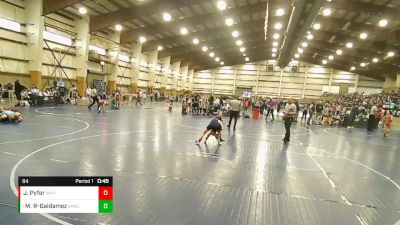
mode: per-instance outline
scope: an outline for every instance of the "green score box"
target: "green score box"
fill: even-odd
[[[113,211],[113,201],[111,200],[99,200],[99,213],[112,213]]]

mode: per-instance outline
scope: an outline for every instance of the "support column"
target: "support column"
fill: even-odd
[[[237,95],[236,91],[236,87],[237,75],[237,71],[236,67],[232,68],[234,69],[234,76],[233,91],[233,95],[237,96],[235,95]]]
[[[77,57],[76,55],[77,67],[78,67],[76,77],[77,83],[77,87],[78,95],[81,96],[85,96],[85,92],[87,85],[87,72],[89,45],[90,39],[90,35],[89,30],[90,20],[88,16],[82,16],[82,19],[78,20],[77,19],[75,24],[78,32],[77,33]]]
[[[27,40],[28,44],[26,49],[27,57],[29,61],[28,65],[28,69],[31,79],[31,85],[36,86],[40,89],[42,89],[42,72],[43,50],[43,43],[44,21],[44,17],[42,17],[43,1],[40,0],[36,1],[25,1],[25,11],[26,21],[31,25],[27,25],[27,31],[30,35],[27,36]],[[22,85],[30,86],[26,84]]]
[[[120,39],[120,32],[116,32],[110,35],[110,40],[116,43],[111,43],[109,47],[109,52],[111,56],[110,61],[111,61],[109,73],[110,71],[110,73],[107,80],[108,84],[107,84],[109,93],[110,92],[112,92],[116,90],[116,83],[119,70],[119,63],[120,45],[119,47]]]
[[[259,82],[260,70],[260,66],[262,65],[258,64],[257,67],[257,72],[256,83],[255,96],[258,96],[258,90]]]
[[[181,62],[179,61],[172,64],[173,81],[172,84],[172,94],[175,95],[176,95],[176,92],[178,88],[178,77],[180,74],[180,66]]]
[[[283,68],[281,68],[280,73],[279,87],[278,92],[278,98],[280,98],[281,94],[281,90],[283,75]]]
[[[150,52],[148,56],[149,64],[150,66],[148,76],[149,76],[148,89],[153,90],[156,74],[156,68],[158,61],[158,51],[156,50],[151,52]]]
[[[302,95],[302,99],[306,98],[305,97],[306,86],[308,74],[308,65],[305,65],[305,75],[303,84]]]
[[[400,88],[400,74],[397,74],[397,75],[396,79],[397,77],[396,82],[396,87],[399,88]]]
[[[160,93],[164,94],[165,96],[166,92],[166,89],[168,77],[168,72],[170,68],[170,62],[171,56],[169,56],[162,59],[163,63],[163,64],[161,72],[162,76],[161,78],[161,82]]]
[[[188,66],[185,66],[180,68],[181,82],[180,87],[182,87],[178,89],[179,92],[183,91],[187,89],[187,84],[186,86],[187,80],[188,70]]]
[[[331,89],[333,76],[333,69],[330,70],[329,83],[329,93],[331,93]]]
[[[214,94],[215,86],[215,72],[214,68],[211,72],[212,80],[212,88],[211,93]]]
[[[189,80],[188,89],[191,94],[193,91],[193,86],[194,74],[194,70],[192,69],[193,70],[189,70],[188,73]]]
[[[360,75],[356,74],[356,78],[354,87],[354,91],[357,92],[358,85],[359,81],[359,76]]]
[[[386,76],[383,84],[383,89],[388,90],[398,88],[400,88],[400,74],[397,74],[395,77],[391,76]]]
[[[131,81],[130,85],[131,93],[136,93],[138,89],[138,82],[140,71],[140,61],[142,48],[142,44],[139,42],[131,45],[132,53],[132,74]]]

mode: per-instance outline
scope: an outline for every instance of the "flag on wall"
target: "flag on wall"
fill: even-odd
[[[267,34],[268,26],[269,10],[269,0],[267,0],[266,11],[265,19],[264,30],[264,36],[266,42],[267,39]]]

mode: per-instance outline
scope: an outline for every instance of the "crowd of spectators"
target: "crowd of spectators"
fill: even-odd
[[[359,92],[348,94],[329,94],[315,101],[307,103],[297,99],[294,103],[296,105],[297,111],[294,122],[300,121],[310,125],[322,125],[352,127],[367,127],[369,131],[376,129],[381,119],[386,115],[390,114],[396,117],[400,117],[400,89],[373,94],[359,93]],[[229,114],[231,97],[225,96],[216,96],[208,94],[194,94],[177,97],[176,98],[182,101],[182,114],[192,113],[193,114],[216,114],[220,112]],[[249,117],[249,111],[253,109],[259,109],[260,113],[265,116],[266,120],[274,120],[281,115],[281,111],[287,103],[286,99],[260,98],[244,98],[239,97],[241,104],[241,115],[244,117]],[[171,101],[176,99],[171,97]]]

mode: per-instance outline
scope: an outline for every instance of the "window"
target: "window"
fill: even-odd
[[[130,62],[130,60],[129,56],[120,54],[119,53],[118,58],[121,62],[122,61],[126,62]]]
[[[89,50],[93,50],[94,51],[98,54],[101,55],[105,55],[106,53],[105,49],[97,46],[91,45],[89,45]]]
[[[148,63],[145,61],[140,61],[139,65],[140,63],[140,66],[144,67],[148,67]]]
[[[10,30],[18,32],[22,31],[21,30],[21,28],[20,23],[5,19],[1,18],[0,19],[0,27]]]
[[[72,46],[72,39],[53,33],[46,31],[44,31],[43,36],[44,39],[47,40],[57,43],[69,46]]]

